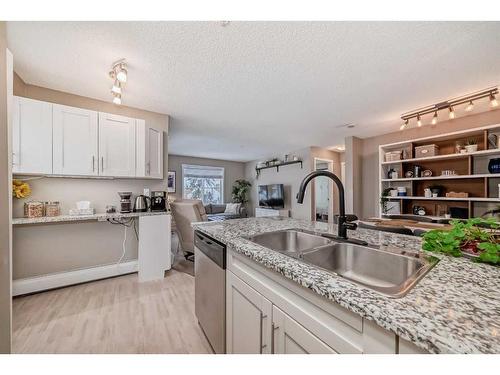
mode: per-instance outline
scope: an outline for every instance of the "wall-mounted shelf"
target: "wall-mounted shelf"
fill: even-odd
[[[486,150],[482,150],[474,152],[469,153],[451,154],[440,155],[427,157],[415,158],[403,159],[395,161],[385,161],[381,162],[381,165],[388,165],[404,163],[416,163],[426,161],[434,161],[450,159],[457,159],[466,158],[470,156],[485,156],[498,154],[500,153],[500,149],[490,149]]]
[[[301,160],[293,160],[295,161],[290,161],[279,163],[281,164],[272,165],[261,167],[257,167],[255,168],[257,176],[257,178],[259,177],[261,170],[265,169],[276,168],[276,171],[279,172],[279,168],[283,166],[295,164],[300,164],[301,166],[301,170],[303,167],[303,161]]]
[[[388,196],[387,198],[390,200],[420,200],[443,201],[468,201],[475,202],[473,201],[480,202],[500,202],[500,198],[495,198],[473,197],[462,198],[442,197],[434,197],[412,196],[400,196],[392,197]]]

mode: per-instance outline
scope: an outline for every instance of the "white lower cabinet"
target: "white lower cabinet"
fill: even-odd
[[[267,354],[271,353],[271,330],[272,308],[272,303],[242,281],[232,273],[227,272],[226,281],[226,291],[227,309],[226,313],[227,335],[226,349],[228,353],[241,354]]]
[[[398,350],[398,337],[394,334],[331,301],[325,299],[242,255],[235,252],[228,248],[227,257],[226,288],[226,348],[228,353],[324,354],[347,353],[360,354],[364,353],[395,354]]]
[[[337,352],[327,345],[289,316],[275,306],[273,306],[273,314],[272,318],[273,322],[273,354],[334,354]]]

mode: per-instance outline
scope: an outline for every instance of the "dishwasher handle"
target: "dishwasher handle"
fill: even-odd
[[[221,268],[224,269],[226,268],[226,246],[198,231],[194,231],[194,244],[196,248],[197,248],[209,258]]]

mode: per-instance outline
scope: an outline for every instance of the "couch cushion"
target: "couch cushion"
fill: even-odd
[[[211,203],[204,206],[204,207],[207,214],[212,214],[212,205]]]
[[[226,209],[226,204],[211,204],[211,214],[215,214],[224,213]]]

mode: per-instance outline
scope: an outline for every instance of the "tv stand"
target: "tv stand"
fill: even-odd
[[[256,207],[255,210],[255,217],[289,217],[290,215],[290,210],[284,209],[274,209],[266,207]]]

